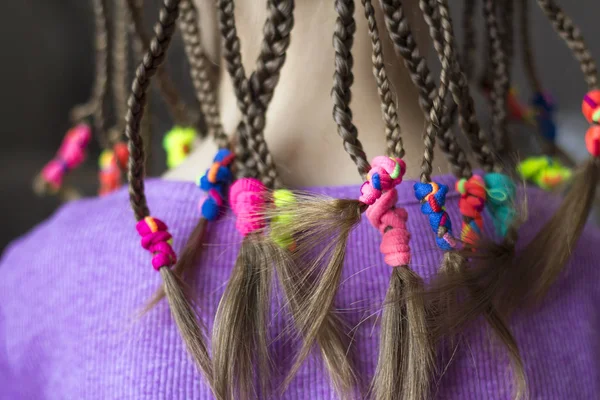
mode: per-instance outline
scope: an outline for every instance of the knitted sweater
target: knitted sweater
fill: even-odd
[[[0,399],[205,399],[213,398],[185,350],[165,301],[143,316],[138,313],[159,286],[162,278],[152,269],[149,252],[142,250],[125,189],[106,197],[80,200],[63,206],[54,216],[8,247],[0,262]],[[600,233],[588,225],[567,268],[540,308],[522,311],[511,319],[511,327],[521,348],[532,399],[591,399],[600,397],[600,288]],[[353,337],[352,349],[360,378],[369,383],[377,363],[379,313],[391,273],[378,249],[382,235],[364,218],[349,240],[341,286],[335,302],[338,311],[348,324],[347,333]],[[443,399],[509,399],[512,391],[508,359],[482,320],[477,322],[466,331],[451,362],[433,389],[433,397]],[[217,305],[234,264],[241,237],[235,229],[231,212],[216,222],[210,223],[194,286],[201,317],[210,330]],[[152,215],[165,221],[174,237],[174,250],[180,251],[199,217],[197,205],[201,193],[194,184],[153,179],[147,182],[146,190]],[[421,214],[410,183],[399,185],[399,204],[409,212],[408,228],[411,232],[412,268],[426,279],[435,274],[442,257],[425,216]],[[336,399],[317,350],[307,360],[285,393],[274,396],[283,399]],[[521,241],[526,243],[549,217],[557,200],[536,189],[527,189],[530,221],[521,229]],[[276,389],[293,360],[293,344],[284,337],[272,343],[273,360],[278,370],[271,382]],[[340,198],[357,198],[359,187],[314,188],[318,192]],[[458,194],[453,190],[448,196],[447,209],[458,230]],[[271,327],[273,337],[286,326],[275,302]],[[454,188],[454,179],[446,176],[436,179]]]

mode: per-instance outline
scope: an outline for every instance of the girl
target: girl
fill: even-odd
[[[207,224],[198,259],[191,257],[193,267],[184,279],[173,272],[179,293],[166,283],[168,302],[159,301],[140,317],[139,312],[163,281],[149,269],[149,255],[141,250],[128,200],[132,201],[143,239],[164,231],[160,249],[152,249],[154,266],[165,279],[200,217],[197,206],[201,193],[191,181],[210,166],[218,146],[209,141],[202,142],[185,162],[159,179],[143,179],[143,143],[139,140],[137,115],[145,109],[144,86],[163,58],[176,25],[179,1],[164,0],[154,38],[132,86],[128,118],[130,194],[125,189],[99,199],[85,199],[65,205],[53,217],[7,248],[0,264],[0,394],[5,398],[164,399],[251,398],[307,399],[360,398],[373,394],[382,399],[507,399],[515,395],[509,359],[483,320],[472,320],[450,346],[434,343],[452,352],[439,351],[426,391],[383,392],[369,386],[378,365],[380,314],[391,275],[378,251],[382,234],[362,220],[349,235],[337,295],[329,313],[334,317],[354,376],[350,390],[341,390],[330,377],[336,369],[324,352],[311,352],[293,376],[289,376],[305,333],[295,317],[295,308],[308,304],[320,275],[305,272],[313,255],[285,249],[298,276],[291,275],[298,293],[273,293],[267,322],[255,328],[267,337],[269,377],[264,383],[263,369],[251,368],[250,380],[262,381],[245,392],[223,391],[214,386],[219,371],[206,360],[218,356],[202,349],[207,358],[200,364],[190,344],[207,343],[221,298],[230,278],[242,239],[237,232],[233,212]],[[237,173],[238,179],[254,177],[276,190],[284,185],[338,199],[357,199],[362,180],[352,159],[366,175],[364,154],[385,154],[389,148],[378,89],[373,80],[374,47],[381,46],[401,133],[406,170],[393,209],[405,208],[410,241],[410,269],[427,283],[438,275],[441,256],[411,185],[422,173],[423,131],[445,133],[435,113],[423,113],[422,88],[413,84],[416,74],[428,79],[424,60],[405,69],[403,60],[425,54],[431,38],[418,1],[383,0],[374,6],[375,20],[362,17],[371,2],[335,1],[267,1],[267,8],[248,1],[197,2],[206,55],[221,67],[218,88],[223,130],[229,134],[238,160],[247,157]],[[587,226],[573,251],[565,273],[560,275],[539,307],[520,309],[507,321],[519,347],[527,378],[527,394],[530,398],[591,399],[600,392],[598,365],[596,290],[599,231]],[[519,231],[519,243],[528,244],[552,215],[560,200],[527,188],[528,221]],[[437,185],[454,188],[456,181],[437,149],[425,157]],[[437,26],[442,34],[433,38],[450,47],[451,36],[442,1],[428,3],[434,10],[425,17],[446,22]],[[192,324],[206,328],[185,332],[175,299],[189,298]],[[445,212],[450,220],[461,220],[460,193],[452,189],[446,196]],[[459,68],[444,51],[439,54],[453,92],[460,79]],[[446,97],[434,90],[432,110],[442,112]],[[445,321],[431,307],[422,318]],[[237,59],[244,60],[246,71],[230,68]],[[329,90],[334,75],[334,120]],[[225,386],[238,387],[237,376],[229,376]],[[379,27],[379,41],[373,42],[373,20]],[[486,221],[483,234],[491,232],[491,223]],[[266,259],[258,264],[269,267],[273,261]],[[248,218],[262,218],[260,209]],[[501,10],[505,2],[497,1],[493,5]],[[373,174],[368,174],[367,183],[374,185]],[[261,55],[269,52],[275,56],[266,60]],[[250,61],[259,58],[255,72]],[[302,249],[302,238],[294,240]]]

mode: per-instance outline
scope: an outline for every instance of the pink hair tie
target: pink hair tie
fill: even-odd
[[[236,227],[240,233],[244,236],[261,229],[265,228],[265,222],[261,215],[266,204],[266,188],[263,183],[256,179],[252,178],[242,178],[234,182],[229,191],[229,199],[230,205],[235,215],[237,216]]]
[[[172,237],[168,230],[167,226],[159,219],[148,216],[137,223],[136,229],[142,238],[141,243],[142,247],[153,254],[152,263],[154,269],[158,271],[162,267],[170,267],[175,264],[177,260],[176,255],[171,245]]]
[[[379,156],[374,158],[371,164],[371,168],[368,173],[366,182],[360,187],[361,195],[358,200],[365,204],[370,205],[374,204],[382,195],[385,192],[392,189],[396,186],[401,183],[406,169],[404,161],[398,158],[392,158],[384,156]]]
[[[91,130],[89,126],[85,124],[79,124],[68,131],[63,140],[55,158],[45,165],[41,173],[43,178],[54,190],[58,190],[62,186],[62,182],[65,174],[77,167],[85,160],[86,154],[86,148],[91,139]]]
[[[386,192],[373,204],[367,209],[366,213],[367,217],[373,226],[383,234],[380,250],[384,256],[386,264],[393,267],[404,266],[410,263],[411,257],[409,244],[410,238],[410,234],[406,226],[408,215],[404,208],[394,208],[398,198],[397,190],[394,188]]]

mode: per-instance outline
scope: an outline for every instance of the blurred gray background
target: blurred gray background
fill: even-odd
[[[0,75],[2,122],[2,145],[0,149],[0,182],[2,189],[0,200],[0,218],[3,226],[0,232],[0,250],[11,240],[24,233],[51,214],[59,204],[58,198],[37,198],[30,188],[34,176],[54,154],[69,126],[68,113],[72,106],[87,100],[93,82],[92,15],[89,1],[75,0],[23,0],[19,2],[6,2],[0,17],[0,47],[3,51]],[[558,119],[560,143],[573,155],[582,159],[586,154],[583,139],[587,125],[580,112],[580,101],[586,90],[578,65],[567,48],[554,32],[537,7],[534,0],[530,0],[533,13],[532,23],[534,50],[539,72],[545,88],[553,94],[559,105]],[[600,2],[591,0],[558,0],[580,27],[594,55],[600,54],[599,28],[597,18],[600,14]],[[149,172],[154,175],[161,174],[164,163],[158,135],[170,126],[161,104],[154,100],[153,119],[155,138],[153,145],[155,156]],[[176,40],[169,56],[170,69],[187,99],[192,100],[191,85],[186,79],[187,70],[180,41]],[[97,147],[93,147],[85,167],[78,170],[73,178],[88,196],[95,194]],[[529,92],[518,56],[513,73],[522,99],[529,99]],[[459,40],[462,1],[451,0]],[[148,23],[155,19],[157,0],[146,0]]]

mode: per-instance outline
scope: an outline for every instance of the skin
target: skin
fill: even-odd
[[[296,1],[295,23],[286,63],[282,71],[280,82],[267,115],[265,137],[284,183],[289,187],[355,184],[362,182],[355,166],[343,149],[332,115],[332,102],[330,96],[334,66],[334,52],[331,39],[336,15],[332,2],[320,0]],[[371,46],[362,4],[357,1],[355,16],[357,28],[353,50],[355,63],[352,108],[359,135],[369,159],[386,153],[384,127],[375,80],[372,73]],[[387,35],[383,17],[380,12],[378,2],[373,1],[378,13],[378,26],[383,43],[388,75],[396,93],[399,118],[406,150],[407,178],[418,177],[423,144],[421,138],[425,126],[423,114],[418,105],[417,93],[401,60],[395,53]],[[219,70],[219,92],[223,124],[226,132],[233,132],[240,118],[230,79],[218,55],[219,43],[214,2],[207,0],[196,0],[201,16],[203,40],[208,54]],[[248,75],[253,69],[262,33],[262,22],[266,17],[266,9],[256,6],[255,0],[241,0],[236,2],[236,20],[242,44],[242,57]],[[211,140],[206,140],[197,146],[186,162],[165,174],[166,179],[195,180],[200,172],[209,166],[217,148]],[[417,5],[407,2],[412,27],[421,45],[429,45],[429,39],[426,27]],[[439,156],[434,168],[435,173],[447,172],[446,162]]]

